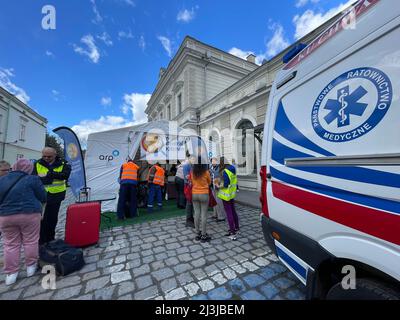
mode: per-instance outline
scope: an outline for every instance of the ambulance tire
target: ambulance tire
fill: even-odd
[[[400,300],[400,292],[384,283],[373,279],[358,279],[356,285],[356,289],[352,290],[343,290],[341,283],[334,285],[328,292],[326,296],[326,300]]]

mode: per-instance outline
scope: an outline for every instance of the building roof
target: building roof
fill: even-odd
[[[6,90],[4,87],[0,86],[0,94],[2,94],[6,96],[10,99],[12,99],[20,106],[28,112],[30,113],[46,124],[48,123],[48,120],[44,117],[42,116],[13,94]]]
[[[205,47],[216,51],[222,54],[227,55],[231,57],[235,60],[242,63],[247,63],[249,66],[258,67],[258,65],[254,63],[244,59],[238,57],[230,53],[198,40],[193,37],[187,35],[182,42],[177,52],[168,65],[167,68],[162,68],[164,69],[163,76],[159,80],[153,93],[148,103],[148,107],[146,108],[145,113],[149,112],[149,107],[156,95],[161,89],[165,84],[166,75],[171,71],[178,61],[179,58],[182,54],[184,50],[188,46],[184,45],[189,41],[193,41]],[[250,72],[252,70],[247,70]]]

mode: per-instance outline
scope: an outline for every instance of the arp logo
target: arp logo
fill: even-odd
[[[120,153],[118,150],[114,150],[111,154],[105,155],[101,155],[99,156],[99,160],[104,161],[108,161],[106,162],[112,161],[121,154]]]

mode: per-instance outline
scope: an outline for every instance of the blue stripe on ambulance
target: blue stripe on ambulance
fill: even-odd
[[[350,202],[370,207],[376,209],[384,210],[393,213],[400,214],[400,202],[383,199],[378,198],[359,194],[332,187],[296,177],[283,172],[271,166],[270,168],[272,177],[283,182],[303,188],[311,191],[317,193],[326,195],[331,197],[341,199]]]
[[[306,285],[307,279],[307,274],[309,269],[314,270],[310,266],[292,252],[281,244],[281,243],[275,240],[275,245],[278,257],[303,284]]]
[[[297,167],[294,169],[303,171],[341,179],[359,182],[385,186],[389,187],[400,188],[400,175],[376,170],[353,166],[349,167],[319,167],[315,166]],[[313,156],[304,153],[293,149],[286,146],[274,139],[272,149],[272,159],[277,162],[284,165],[284,159],[299,158],[312,158]]]
[[[284,110],[282,102],[280,102],[277,113],[276,120],[275,129],[281,136],[290,141],[305,148],[326,156],[336,156],[328,151],[322,148],[310,140],[306,137],[291,123],[286,114]]]

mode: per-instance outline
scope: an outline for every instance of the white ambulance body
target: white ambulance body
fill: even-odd
[[[282,262],[306,285],[308,298],[365,298],[382,299],[399,298],[400,268],[400,4],[398,0],[361,0],[345,11],[335,23],[286,64],[277,77],[271,91],[265,123],[261,170],[262,184],[261,199],[263,207],[261,221],[265,238]],[[353,280],[355,271],[355,289]]]

